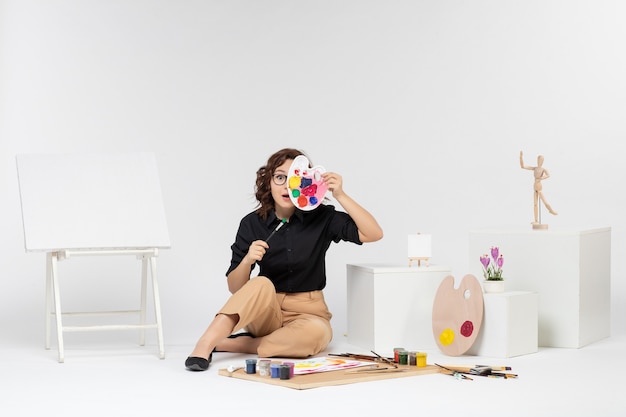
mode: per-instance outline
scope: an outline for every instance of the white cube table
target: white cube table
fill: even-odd
[[[528,230],[487,230],[470,232],[470,273],[481,276],[480,256],[488,252],[491,246],[498,246],[504,257],[504,267],[505,291],[531,291],[539,294],[539,346],[570,348],[578,348],[610,336],[610,283],[611,229],[607,227],[587,230],[532,230],[529,225]]]
[[[392,356],[394,347],[402,347],[408,350],[422,350],[437,349],[432,328],[432,311],[434,298],[441,281],[452,272],[449,268],[441,266],[407,266],[376,264],[348,264],[347,269],[347,307],[348,343],[387,356]]]
[[[474,355],[499,358],[506,358],[538,352],[538,293],[526,291],[513,291],[493,294],[483,294],[484,302],[484,314],[481,328],[479,334],[474,343],[467,353],[469,355]]]

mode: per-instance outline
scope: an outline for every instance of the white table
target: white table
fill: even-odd
[[[434,297],[441,282],[446,276],[451,275],[451,269],[443,266],[404,266],[385,264],[347,264],[347,273],[348,343],[385,355],[392,355],[395,346],[417,351],[437,349],[432,328],[432,312]]]

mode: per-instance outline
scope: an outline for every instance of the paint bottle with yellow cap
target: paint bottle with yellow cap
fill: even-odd
[[[416,363],[417,367],[426,367],[427,365],[427,353],[423,352],[417,352],[416,355]]]

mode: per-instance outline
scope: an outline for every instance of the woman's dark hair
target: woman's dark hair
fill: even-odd
[[[289,148],[285,148],[270,156],[266,164],[257,170],[255,189],[255,196],[259,203],[259,208],[255,211],[264,219],[266,219],[270,211],[275,208],[274,201],[271,192],[271,181],[275,171],[279,167],[287,160],[292,160],[301,155],[306,156],[305,153],[297,149]]]

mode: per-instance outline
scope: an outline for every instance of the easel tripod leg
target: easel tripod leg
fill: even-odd
[[[154,299],[155,315],[157,326],[157,335],[159,347],[159,355],[160,359],[165,359],[165,354],[163,340],[163,332],[162,327],[161,312],[160,299],[157,280],[156,264],[156,260],[153,256],[150,259],[152,282],[153,295]]]
[[[64,354],[63,333],[62,316],[58,278],[57,263],[57,255],[55,252],[51,258],[50,267],[51,265],[51,275],[52,287],[54,294],[54,310],[56,321],[56,326],[58,346],[58,361],[63,364],[64,360]]]
[[[48,252],[46,258],[46,279],[45,302],[45,349],[49,350],[51,346],[50,341],[51,328],[50,323],[52,312],[51,313],[52,305],[52,253]]]
[[[146,324],[146,308],[147,290],[147,286],[148,260],[146,256],[143,256],[142,259],[141,293],[140,308],[140,324],[143,326]],[[143,346],[145,345],[145,328],[141,327],[140,334],[140,345]]]

